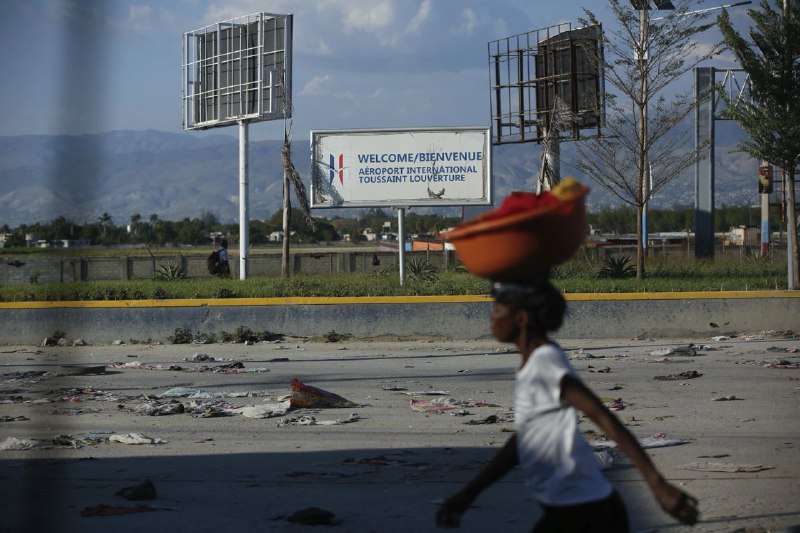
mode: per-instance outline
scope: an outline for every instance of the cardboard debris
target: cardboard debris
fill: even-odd
[[[682,469],[689,470],[707,472],[718,472],[741,473],[758,472],[776,468],[771,466],[756,464],[740,464],[713,462],[695,462],[677,467]]]
[[[692,370],[677,374],[673,374],[662,376],[655,376],[654,379],[657,380],[667,381],[674,380],[679,380],[692,379],[697,378],[702,376],[702,374],[696,371]]]
[[[36,447],[37,443],[33,440],[29,439],[20,439],[13,437],[7,437],[4,441],[0,442],[0,451],[10,451],[27,450]]]
[[[687,440],[672,438],[667,438],[665,434],[661,433],[658,433],[654,436],[638,438],[639,445],[644,449],[682,445],[690,442]],[[590,443],[595,451],[609,449],[617,447],[617,443],[611,440],[605,439],[590,440]]]
[[[248,406],[233,410],[237,413],[249,418],[262,419],[274,417],[283,416],[287,413],[291,406],[291,402],[288,400],[278,403],[271,403],[259,405]]]
[[[129,433],[122,435],[112,435],[108,438],[109,442],[113,442],[131,445],[158,444],[167,443],[163,439],[148,437],[140,433]]]

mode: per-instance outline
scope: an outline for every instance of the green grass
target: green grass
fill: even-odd
[[[461,272],[440,272],[415,280],[410,275],[402,286],[396,271],[388,270],[379,274],[367,273],[320,275],[296,275],[287,280],[279,277],[257,277],[246,280],[208,278],[164,280],[141,280],[94,282],[72,282],[57,284],[33,284],[0,286],[0,302],[39,301],[237,298],[402,296],[425,295],[486,295],[490,286],[489,281]],[[783,262],[745,258],[718,258],[713,261],[699,261],[692,258],[656,258],[648,260],[646,280],[638,281],[634,277],[618,278],[601,278],[602,262],[578,258],[557,267],[553,273],[553,283],[566,293],[600,293],[774,290],[787,288],[786,268]]]

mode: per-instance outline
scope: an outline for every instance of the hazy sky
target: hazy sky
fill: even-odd
[[[124,129],[178,132],[182,130],[181,73],[183,33],[212,23],[262,11],[294,15],[294,101],[293,138],[308,139],[308,130],[330,129],[489,125],[488,41],[568,21],[576,27],[585,7],[593,10],[607,27],[613,24],[605,0],[236,0],[221,2],[195,0],[1,0],[0,5],[0,61],[3,77],[0,105],[0,135],[93,133]],[[282,137],[282,121],[253,124],[249,132],[253,140]],[[747,26],[746,8],[735,8],[731,14],[738,25]],[[711,63],[721,68],[733,66],[725,55]],[[215,131],[236,136],[236,127],[226,127]],[[712,43],[719,35],[711,31],[702,38]],[[705,2],[705,6],[719,5],[727,2]]]

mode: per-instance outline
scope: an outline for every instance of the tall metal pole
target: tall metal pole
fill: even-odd
[[[405,263],[405,235],[404,220],[405,208],[398,208],[398,222],[399,258],[399,275],[400,285],[404,285]]]
[[[795,198],[794,177],[796,168],[789,168],[783,170],[783,182],[787,192],[787,206],[786,210],[787,222],[787,275],[788,281],[787,285],[789,290],[794,290],[800,287],[800,265],[798,265],[798,223],[795,211]],[[789,0],[783,0],[783,8],[782,15],[784,24],[788,23],[787,19],[789,15]]]
[[[770,234],[769,233],[769,192],[764,192],[760,194],[761,220],[761,257],[766,257],[769,253]],[[768,191],[768,186],[772,181],[772,168],[767,161],[762,161],[759,170],[759,178],[760,182],[765,176],[768,181],[763,184],[763,190]]]
[[[248,268],[249,228],[249,205],[248,182],[248,125],[247,121],[239,121],[239,185],[240,207],[239,211],[240,227],[240,280],[247,280]]]
[[[714,199],[715,179],[714,156],[715,151],[714,142],[715,123],[713,114],[714,102],[713,88],[715,75],[713,67],[697,67],[695,71],[695,97],[698,102],[695,112],[695,144],[699,149],[698,159],[695,164],[695,258],[713,258],[715,249],[714,230]]]

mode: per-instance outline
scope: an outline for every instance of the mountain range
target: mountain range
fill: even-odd
[[[78,224],[95,221],[104,213],[110,214],[115,225],[125,225],[136,212],[146,221],[152,213],[164,220],[195,218],[205,211],[228,223],[236,221],[239,213],[238,138],[214,131],[174,133],[146,130],[142,131],[117,131],[91,135],[71,136],[26,135],[0,137],[0,226],[49,222],[60,215]],[[757,203],[756,182],[757,162],[747,155],[731,151],[742,136],[738,128],[717,127],[715,201],[717,205],[753,205]],[[269,218],[282,207],[281,141],[257,141],[249,142],[249,207],[251,220]],[[500,199],[513,190],[531,190],[539,168],[541,146],[534,144],[493,146],[494,196]],[[651,205],[663,208],[694,205],[694,169],[690,168],[655,197]],[[293,141],[292,146],[293,161],[308,187],[311,167],[309,142]],[[588,200],[589,211],[620,202],[589,178],[576,174],[577,178],[593,188]],[[354,216],[358,213],[352,209],[316,210],[315,216]],[[575,156],[574,143],[563,143],[561,158],[565,163]],[[453,214],[443,207],[438,212]],[[419,213],[436,209],[423,208]]]

